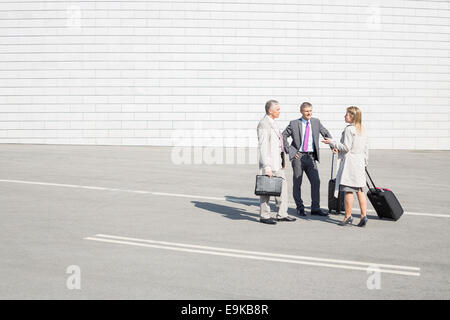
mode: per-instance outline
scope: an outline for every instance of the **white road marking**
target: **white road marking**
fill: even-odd
[[[364,265],[366,266],[373,265],[373,263],[365,262],[361,262],[346,260],[327,259],[323,258],[318,258],[303,256],[290,255],[282,254],[266,253],[262,252],[241,250],[216,247],[204,246],[170,242],[152,240],[109,235],[98,234],[94,236],[97,237],[106,238],[118,240],[123,240],[156,244],[175,246],[200,249],[220,251],[228,252],[241,253],[251,254],[256,255],[263,255],[276,257],[289,258],[309,260],[325,262],[341,263],[346,264]],[[390,268],[420,271],[421,268],[404,266],[384,264],[377,264],[377,266]]]
[[[11,183],[26,184],[48,186],[60,187],[71,188],[84,189],[105,191],[116,192],[122,192],[142,194],[146,194],[162,196],[182,197],[189,198],[205,199],[209,200],[228,201],[223,197],[213,197],[193,195],[179,194],[164,193],[158,192],[154,192],[142,190],[136,190],[116,188],[112,188],[91,186],[80,185],[66,184],[52,183],[31,181],[15,180],[10,180],[0,179],[0,182]]]
[[[404,214],[414,216],[422,216],[437,217],[446,218],[450,218],[450,215],[440,214],[423,213],[411,212],[404,212]],[[371,211],[375,212],[374,210]]]
[[[410,276],[420,276],[420,268],[414,267],[352,261],[330,259],[307,257],[301,256],[280,254],[222,248],[168,242],[106,235],[99,234],[93,237],[87,237],[83,239],[87,240],[110,243],[169,250],[194,253],[214,255],[248,259],[277,262],[325,267],[341,269],[357,270],[366,272],[375,266],[381,273],[396,274]],[[401,271],[403,270],[412,270],[410,271]]]
[[[116,188],[112,188],[91,186],[68,184],[53,183],[30,181],[16,180],[12,180],[0,179],[0,182],[36,185],[70,188],[83,189],[104,191],[117,192],[121,192],[141,194],[146,194],[158,196],[180,197],[184,198],[199,199],[211,200],[228,202],[241,203],[248,203],[259,204],[259,199],[241,199],[237,198],[217,197],[195,195],[181,194],[171,193],[155,192],[143,190],[137,190]],[[408,212],[404,212],[405,215],[418,216],[434,217],[445,218],[450,218],[450,214],[438,214],[428,213]],[[371,212],[375,213],[375,210],[368,209],[367,212]],[[354,208],[354,210],[359,210],[358,208]]]

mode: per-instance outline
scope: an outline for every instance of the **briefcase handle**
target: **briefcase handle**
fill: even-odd
[[[278,176],[276,176],[272,175],[272,177],[280,178],[284,180],[285,180],[285,178]],[[261,176],[266,176],[270,178],[272,178],[268,175],[264,174]]]

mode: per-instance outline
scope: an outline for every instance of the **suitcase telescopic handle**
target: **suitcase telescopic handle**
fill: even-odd
[[[333,179],[334,169],[334,161],[335,155],[336,154],[332,153],[332,159],[331,174],[331,179]]]
[[[377,189],[368,171],[367,167],[365,167],[365,170],[374,188]],[[366,183],[369,189],[370,189],[370,186],[368,182],[366,180]]]

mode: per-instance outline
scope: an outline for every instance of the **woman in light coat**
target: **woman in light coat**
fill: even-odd
[[[338,152],[338,159],[340,159],[340,164],[336,179],[335,197],[338,197],[339,191],[345,191],[345,219],[339,224],[342,226],[352,223],[353,219],[352,215],[352,208],[354,199],[353,192],[356,192],[361,212],[361,218],[358,226],[363,227],[367,224],[367,218],[366,214],[367,206],[367,201],[363,189],[366,184],[365,168],[368,163],[368,144],[366,131],[362,124],[362,113],[358,107],[353,106],[348,108],[345,117],[345,121],[349,124],[344,130],[340,142],[327,139],[322,142],[331,146],[334,150]]]

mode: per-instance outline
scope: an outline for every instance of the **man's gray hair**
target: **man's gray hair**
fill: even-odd
[[[303,102],[300,107],[300,111],[303,111],[305,108],[310,107],[312,108],[312,104],[308,102]]]
[[[274,105],[278,105],[279,103],[278,101],[274,100],[270,100],[266,102],[265,106],[265,110],[266,114],[270,114],[269,113],[270,108]]]

